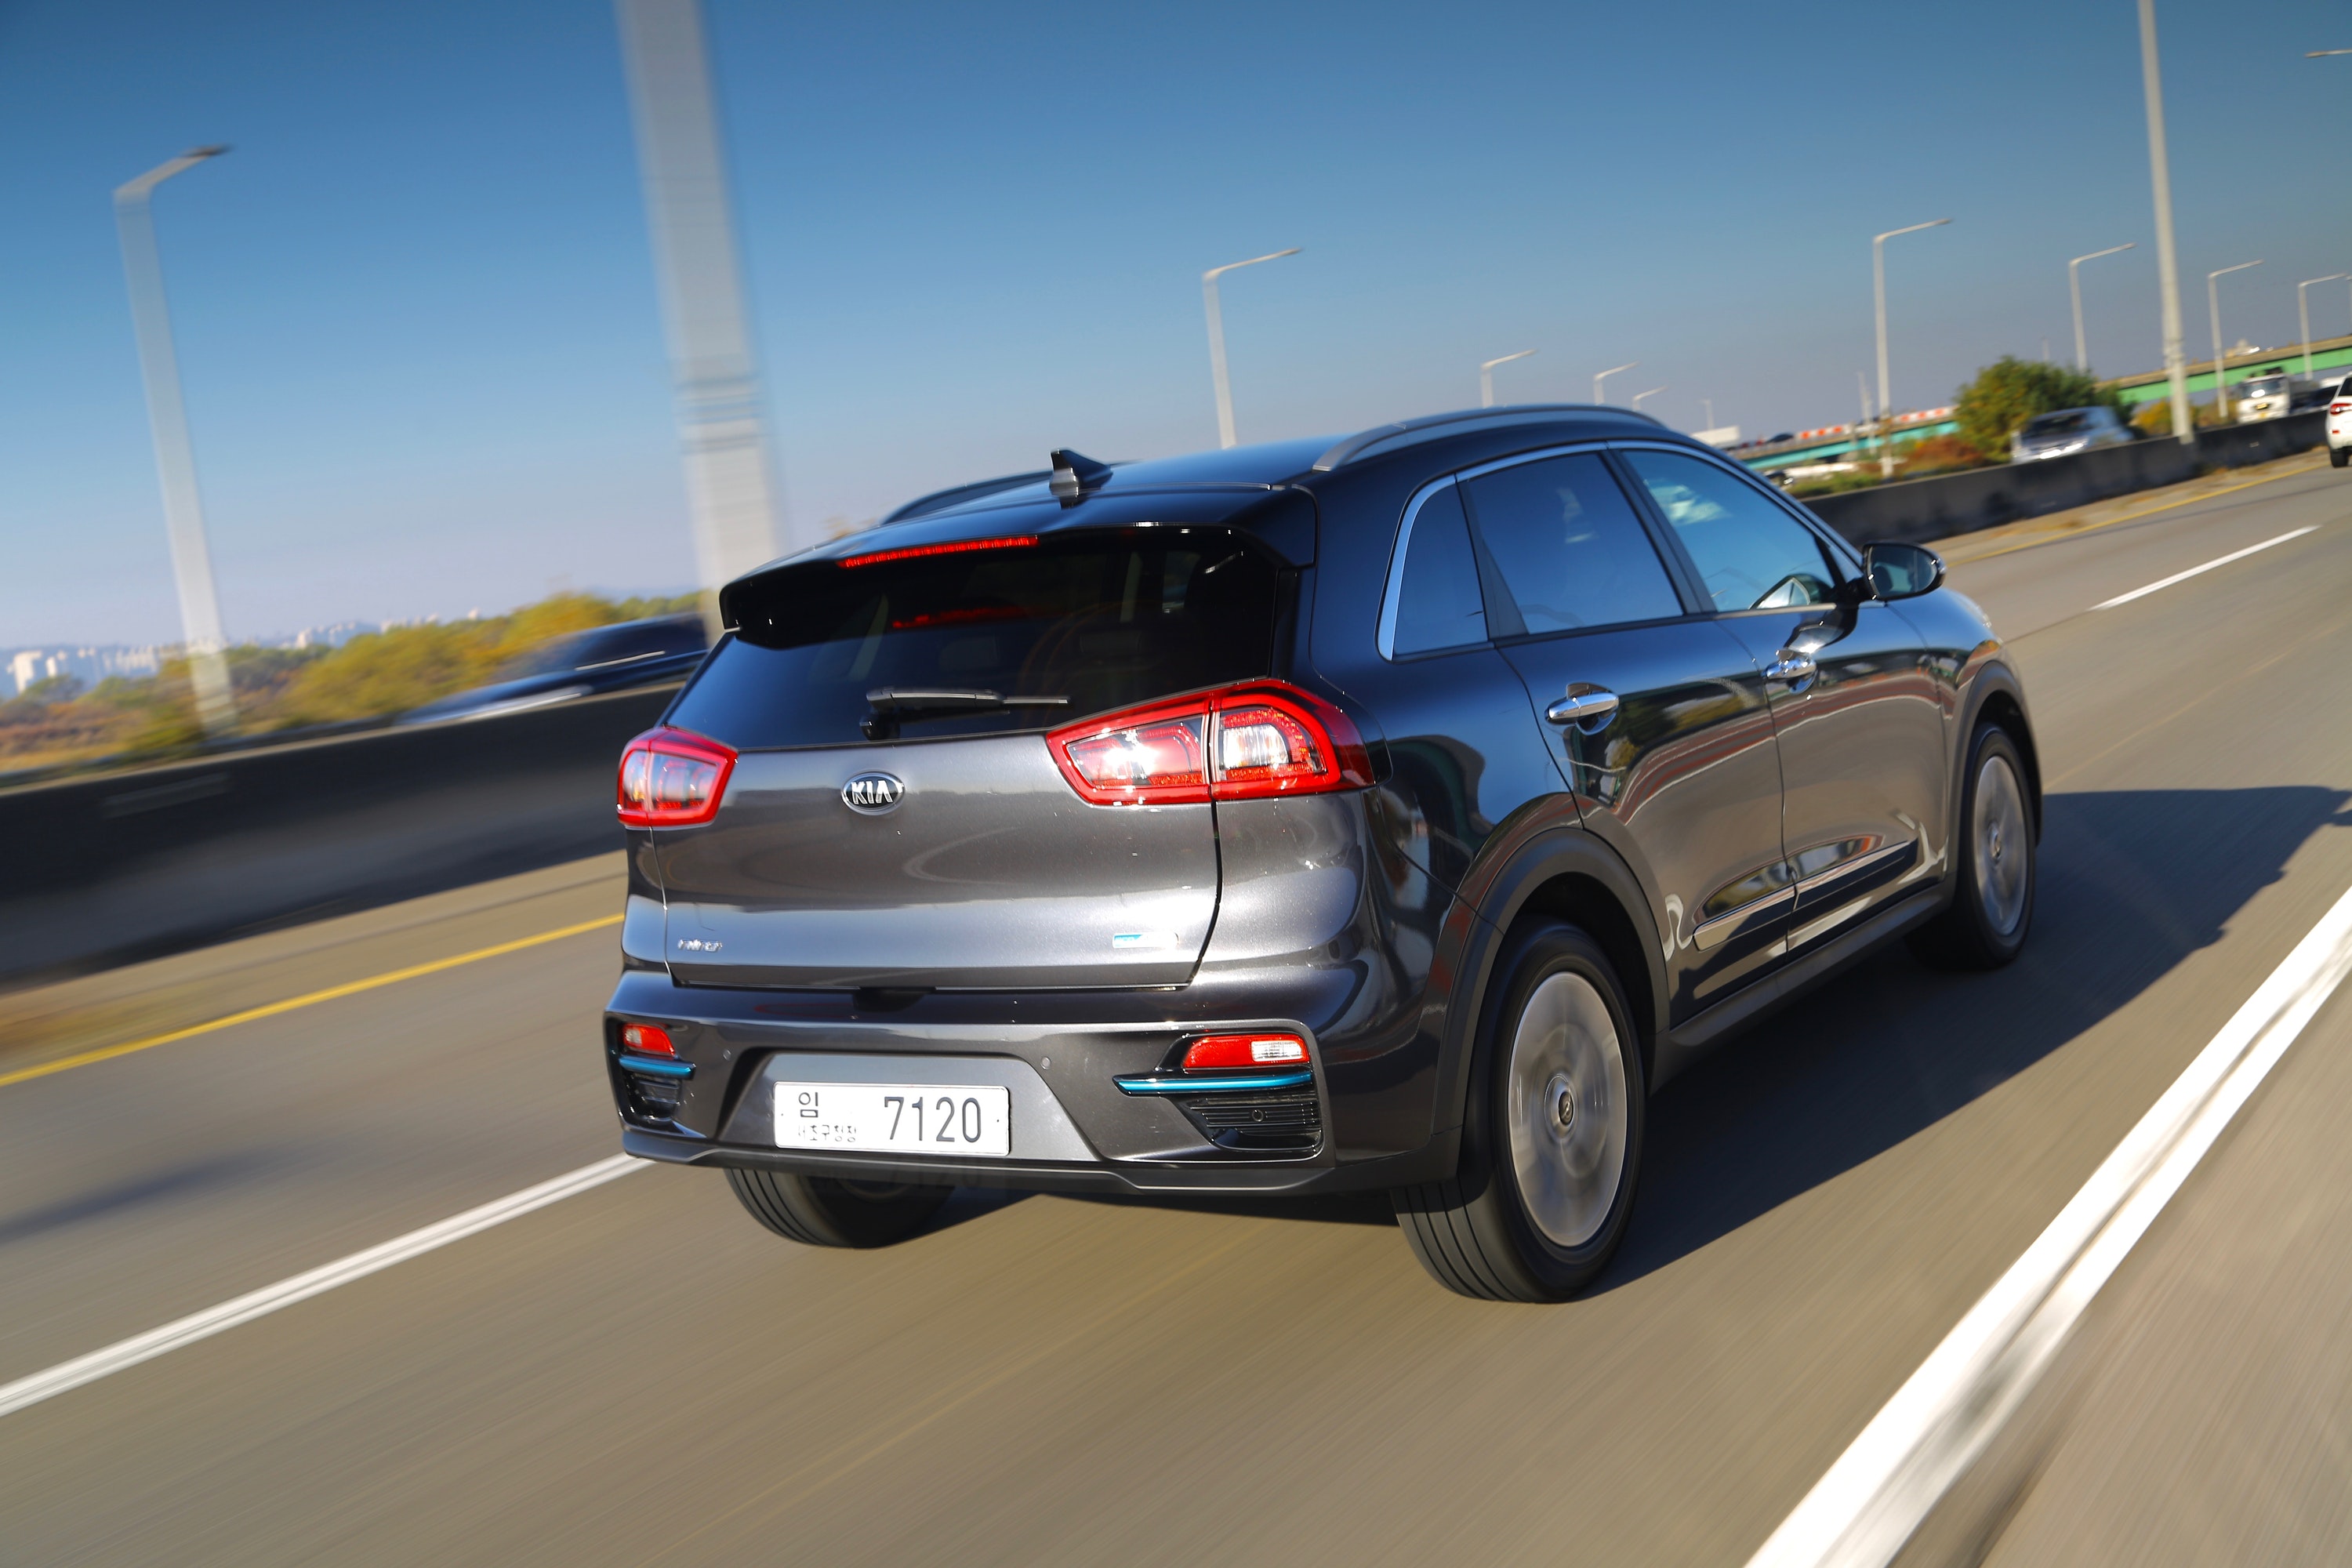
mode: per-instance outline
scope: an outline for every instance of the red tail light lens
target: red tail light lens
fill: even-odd
[[[1301,1066],[1309,1059],[1304,1041],[1297,1036],[1286,1034],[1227,1034],[1204,1037],[1191,1043],[1181,1062],[1182,1070],[1267,1068]]]
[[[629,742],[621,760],[617,795],[618,816],[625,826],[644,827],[697,825],[709,821],[717,812],[738,754],[724,745],[685,731],[663,728],[646,732]]]
[[[1049,732],[1047,746],[1079,796],[1097,805],[1185,804],[1367,787],[1371,783],[1370,761],[1353,724],[1334,706],[1283,683],[1255,682],[1175,701],[1089,719]]]
[[[2328,410],[2329,414],[2334,415],[2344,413],[2348,409],[2352,409],[2352,403],[2346,403],[2338,402],[2331,405]]]
[[[620,1043],[625,1049],[644,1054],[665,1056],[676,1056],[674,1045],[665,1030],[655,1026],[640,1024],[624,1025],[620,1032]]]

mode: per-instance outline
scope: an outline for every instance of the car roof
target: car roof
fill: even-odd
[[[1662,437],[1709,451],[1652,418],[1625,409],[1586,405],[1535,405],[1460,411],[1399,421],[1348,435],[1282,441],[1106,466],[1066,452],[1055,454],[1085,472],[1077,493],[1066,499],[1055,491],[1053,469],[1002,477],[938,491],[898,508],[877,526],[766,563],[737,580],[739,584],[787,568],[971,539],[1145,524],[1248,526],[1275,517],[1274,498],[1293,487],[1314,490],[1328,476],[1412,452],[1434,470],[1504,450],[1604,437]],[[1303,555],[1281,525],[1253,529],[1297,565],[1312,559],[1311,520]]]

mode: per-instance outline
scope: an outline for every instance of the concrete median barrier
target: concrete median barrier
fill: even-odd
[[[1922,543],[2182,481],[2210,468],[2248,467],[2316,447],[2325,441],[2325,413],[2314,412],[2278,420],[2200,432],[2194,447],[2168,438],[2151,438],[2065,457],[1911,480],[1809,500],[1804,503],[1843,537],[1857,544],[1879,539]]]
[[[229,752],[151,768],[69,779],[0,793],[15,826],[11,849],[0,861],[0,983],[20,983],[194,946],[227,936],[411,897],[619,847],[613,781],[622,744],[658,719],[675,688],[622,692],[490,719],[393,729]]]

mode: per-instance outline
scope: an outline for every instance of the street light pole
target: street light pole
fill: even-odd
[[[1294,247],[1209,269],[1202,274],[1221,448],[1231,448],[1237,443],[1230,390],[1217,280],[1225,272],[1301,253],[1301,247]]]
[[[1702,397],[1701,401],[1706,416],[1706,427],[1711,430],[1717,428],[1712,410],[1712,402],[1710,398]]]
[[[1480,368],[1481,407],[1494,406],[1494,395],[1492,372],[1498,365],[1528,356],[1538,351],[1530,349],[1505,355],[1482,363]]]
[[[194,149],[116,188],[114,200],[162,490],[192,682],[199,719],[206,733],[216,738],[234,732],[236,716],[223,650],[225,642],[151,211],[151,194],[161,183],[229,150],[223,145]]]
[[[2158,250],[2163,353],[2168,379],[2175,437],[2192,446],[2196,440],[2189,399],[2184,333],[2181,318],[2154,0],[2138,0],[2138,15],[2157,244]]]
[[[2225,362],[2219,313],[2217,279],[2220,276],[2263,264],[2260,259],[2212,271],[2208,274],[2210,311],[2216,366],[2215,417],[2217,425],[2227,425],[2225,392]]]
[[[2336,274],[2298,283],[2298,307],[2303,345],[2303,370],[2305,376],[2309,376],[2312,371],[2311,337],[2308,316],[2306,289],[2315,283],[2345,279],[2352,275]]]
[[[1891,404],[1883,246],[1886,239],[1948,224],[1949,218],[1916,225],[1874,236],[1873,242],[1879,410],[1881,425],[1879,446],[1883,477],[1891,477],[1894,461],[1886,444],[1886,433],[1884,427]]]
[[[2088,368],[2085,334],[2077,268],[2082,262],[2101,258],[2134,248],[2135,244],[2126,244],[2071,259],[2068,264],[2069,281],[2078,372],[2087,373]]]
[[[1628,362],[1627,363],[1606,370],[1595,375],[1593,383],[1593,400],[1596,405],[1604,404],[1603,384],[1608,377],[1637,367],[1639,362]]]
[[[1640,412],[1641,403],[1647,398],[1669,389],[1663,384],[1635,395],[1632,401],[1631,405],[1633,411]]]
[[[637,142],[641,175],[673,381],[673,397],[707,623],[714,639],[720,628],[717,595],[719,586],[775,557],[779,542],[778,490],[725,171],[706,38],[698,0],[615,0],[615,12]],[[788,552],[793,543],[789,527],[782,530]]]

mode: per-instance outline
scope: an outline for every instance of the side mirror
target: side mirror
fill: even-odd
[[[1917,545],[1896,542],[1875,542],[1863,547],[1865,573],[1877,599],[1890,601],[1923,595],[1942,585],[1946,577],[1945,562],[1933,552]]]

